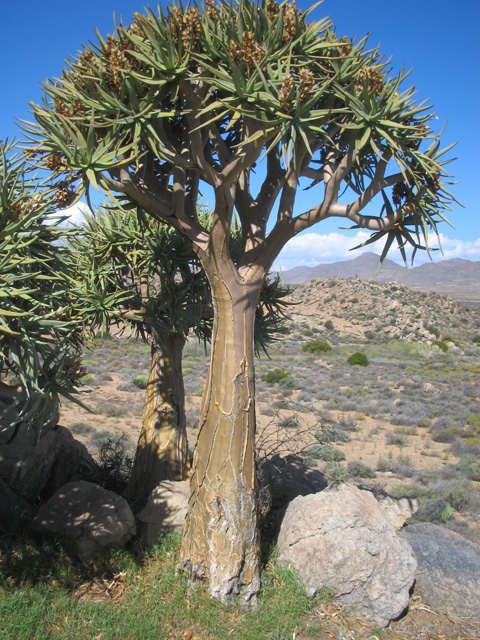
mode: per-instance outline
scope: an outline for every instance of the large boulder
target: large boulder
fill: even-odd
[[[3,443],[0,443],[0,478],[20,496],[31,503],[35,502],[40,495],[43,499],[50,497],[61,487],[68,482],[76,479],[83,474],[85,470],[94,468],[95,464],[88,451],[84,445],[75,439],[68,429],[59,425],[43,430],[39,437],[34,428],[28,428],[23,424],[19,424],[15,431],[5,430]],[[7,440],[6,435],[10,432],[11,437]]]
[[[149,550],[156,542],[161,534],[170,531],[182,531],[188,507],[189,481],[171,481],[167,480],[161,482],[152,492],[145,507],[137,515],[138,536]]]
[[[136,532],[135,518],[126,500],[112,492],[104,489],[96,484],[84,481],[68,483],[53,495],[47,503],[41,507],[33,521],[34,528],[61,536],[69,542],[82,561],[87,562],[109,550],[122,548]]]
[[[406,526],[401,532],[401,536],[408,541],[416,555],[418,564],[417,582],[416,586],[427,603],[437,610],[465,617],[480,619],[480,547],[464,538],[460,535],[441,526],[426,523]]]
[[[413,584],[417,565],[414,553],[406,541],[398,537],[387,516],[371,493],[360,490],[352,484],[334,484],[320,493],[297,498],[288,505],[280,530],[278,541],[281,561],[293,564],[312,597],[324,586],[331,588],[335,599],[351,613],[363,617],[375,625],[384,626],[397,617],[408,607],[409,592]]]

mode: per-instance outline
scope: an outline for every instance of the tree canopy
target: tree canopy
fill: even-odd
[[[60,397],[72,397],[80,388],[78,379],[82,372],[79,365],[82,331],[80,322],[73,317],[69,294],[70,281],[65,259],[66,248],[63,241],[69,233],[60,225],[66,218],[55,214],[57,204],[55,192],[40,184],[13,141],[0,145],[0,282],[0,393],[10,398],[19,412],[19,419],[33,422],[38,428],[56,417]]]

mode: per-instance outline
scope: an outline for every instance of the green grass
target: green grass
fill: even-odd
[[[139,557],[128,551],[115,552],[109,559],[88,567],[79,564],[51,542],[41,544],[13,542],[8,554],[0,555],[0,638],[11,640],[49,640],[54,637],[72,640],[90,640],[96,638],[103,640],[152,640],[183,639],[189,630],[196,640],[269,640],[273,638],[292,638],[294,630],[307,631],[307,615],[315,609],[316,600],[308,597],[293,571],[278,564],[275,553],[270,553],[263,566],[261,590],[256,611],[240,608],[238,604],[227,606],[208,597],[203,582],[189,588],[187,577],[177,568],[180,540],[178,535],[170,535],[162,540],[147,557]],[[112,599],[106,597],[98,601],[77,597],[88,584],[121,584],[121,590],[111,589]]]

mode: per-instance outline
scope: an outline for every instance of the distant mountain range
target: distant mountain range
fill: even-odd
[[[414,290],[427,291],[434,291],[464,301],[473,301],[480,300],[480,261],[471,261],[463,259],[451,259],[436,263],[427,263],[408,269],[388,259],[385,259],[378,274],[379,257],[376,253],[366,252],[351,260],[340,261],[329,264],[323,264],[312,267],[299,266],[282,273],[284,280],[287,284],[302,284],[315,279],[327,279],[332,277],[349,278],[359,278],[363,280],[373,280],[379,282],[393,282],[402,284]]]

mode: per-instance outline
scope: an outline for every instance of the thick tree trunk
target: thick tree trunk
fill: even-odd
[[[126,494],[128,498],[137,505],[145,503],[152,490],[163,480],[186,480],[189,470],[188,446],[186,431],[185,398],[182,369],[182,354],[184,346],[184,338],[176,335],[154,335],[152,343],[152,357],[150,374],[146,392],[146,399],[143,414],[141,431],[137,446],[132,473]]]
[[[227,267],[224,273],[209,273],[214,311],[210,372],[205,386],[197,442],[194,454],[189,508],[184,531],[181,556],[182,565],[188,569],[192,578],[203,577],[207,578],[211,595],[224,600],[231,595],[240,595],[244,601],[254,603],[260,585],[259,572],[260,547],[257,526],[255,463],[254,454],[255,418],[254,393],[254,346],[253,339],[255,308],[260,287],[241,283]]]

